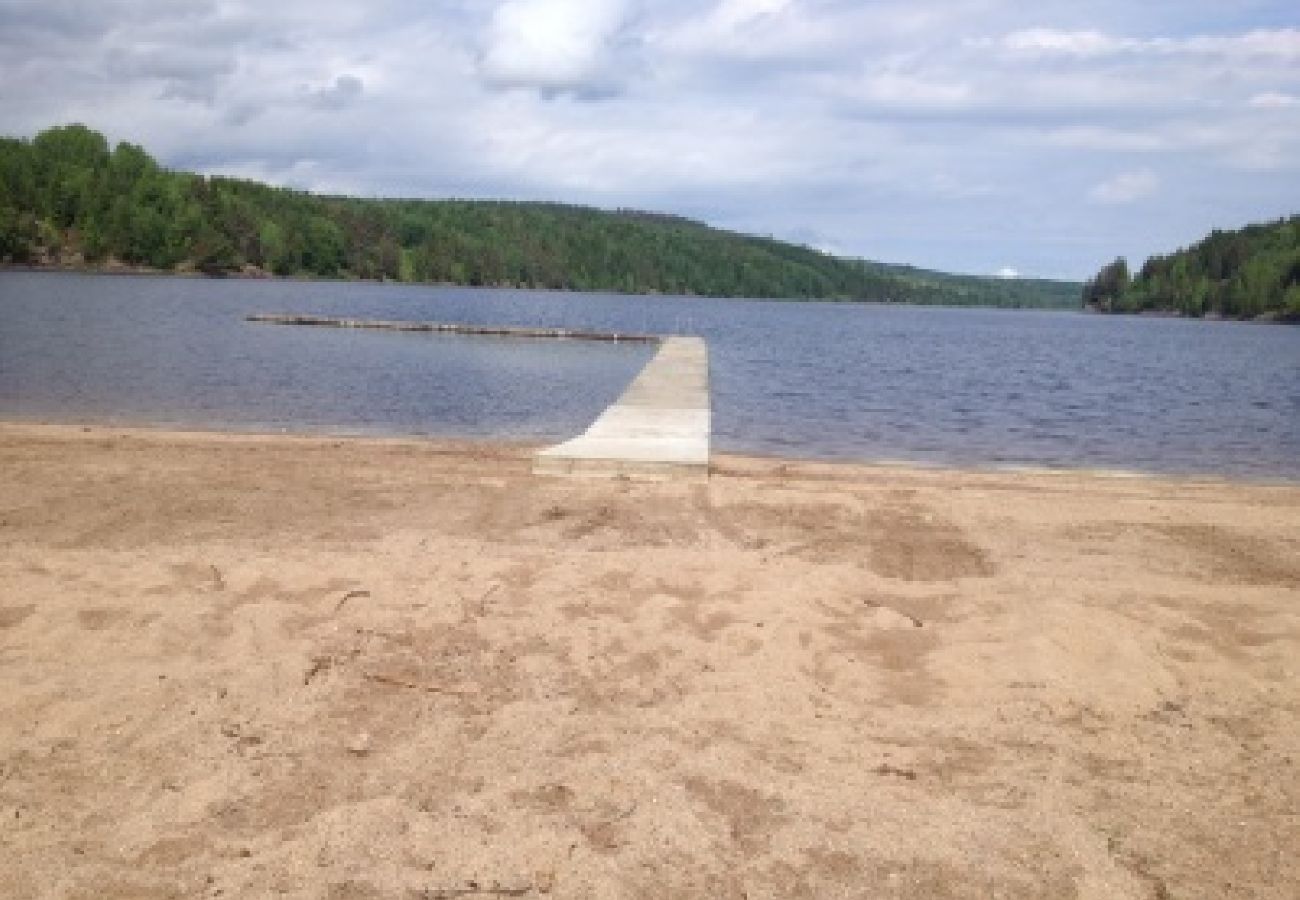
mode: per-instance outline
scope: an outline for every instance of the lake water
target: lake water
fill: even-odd
[[[0,272],[0,417],[306,432],[427,435],[547,440],[578,434],[622,390],[653,352],[646,345],[386,333],[249,324],[242,317],[252,312],[287,312],[354,317],[700,334],[710,343],[716,449],[801,457],[986,465],[1040,465],[1300,479],[1300,328],[1273,324],[1109,317],[1057,312],[946,309],[859,304],[799,303],[417,287],[369,284],[220,280]]]

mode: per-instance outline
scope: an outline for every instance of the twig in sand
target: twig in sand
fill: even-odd
[[[502,586],[498,583],[488,588],[479,598],[474,605],[477,607],[477,616],[481,618],[486,614],[485,604],[497,590]],[[462,620],[467,621],[470,617],[470,605],[462,600]]]
[[[435,694],[440,694],[464,697],[474,697],[477,692],[460,690],[434,685],[422,684],[380,673],[362,672],[362,678],[377,683]]]
[[[910,621],[913,626],[919,628],[925,627],[923,621],[919,618],[887,604],[872,600],[863,600],[864,605],[874,609],[884,609],[894,613]]]
[[[313,657],[311,665],[304,675],[303,682],[304,686],[309,685],[314,678],[319,674],[328,670],[333,666],[335,659],[331,656],[326,655]]]
[[[468,881],[464,887],[448,888],[432,888],[419,892],[418,896],[424,900],[451,900],[455,898],[479,896],[523,897],[537,889],[531,882],[515,885],[496,883],[488,885],[481,885],[474,881]]]
[[[394,642],[403,643],[410,643],[410,636],[405,634],[399,634],[368,628],[355,628],[355,634],[368,637],[373,637]]]
[[[226,583],[220,569],[214,564],[210,564],[213,587],[216,591],[224,591],[226,587]]]
[[[350,600],[356,598],[364,598],[372,596],[368,590],[353,590],[346,593],[340,600],[336,606],[334,611],[336,614],[341,611],[345,604]]]

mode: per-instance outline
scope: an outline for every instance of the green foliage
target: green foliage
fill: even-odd
[[[1116,279],[1112,263],[1084,286],[1083,304],[1108,312],[1166,312],[1196,317],[1208,315],[1241,318],[1265,316],[1300,320],[1300,215],[1272,223],[1252,225],[1238,231],[1215,231],[1199,243],[1167,256],[1152,256],[1132,281]]]
[[[1095,278],[1085,283],[1083,291],[1083,301],[1085,305],[1109,311],[1132,283],[1126,259],[1121,257],[1101,269]]]
[[[78,124],[46,130],[32,141],[37,179],[45,189],[37,194],[38,212],[61,228],[71,227],[94,207],[98,187],[103,180],[109,159],[107,144],[103,136]]]
[[[57,261],[77,253],[91,263],[112,259],[159,270],[188,269],[216,275],[249,268],[284,276],[377,279],[473,285],[766,298],[850,299],[959,305],[1068,307],[1076,304],[1078,285],[1066,282],[1002,280],[953,275],[830,256],[806,247],[718,230],[684,218],[629,210],[608,211],[557,204],[480,201],[371,200],[317,196],[246,181],[164,170],[138,146],[122,142],[110,151],[104,137],[75,124],[43,132],[30,142],[0,138],[0,262]]]
[[[0,205],[0,260],[9,259],[22,264],[31,260],[31,247],[38,241],[38,232],[35,219],[29,214],[18,210],[10,206]]]

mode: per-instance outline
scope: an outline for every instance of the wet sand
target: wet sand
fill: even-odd
[[[531,475],[528,448],[372,440],[214,435],[3,424],[0,435],[0,897],[587,898],[1292,898],[1300,894],[1300,485],[828,465],[721,457],[709,484],[548,479]]]

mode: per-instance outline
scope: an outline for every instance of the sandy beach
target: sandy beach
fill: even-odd
[[[7,898],[498,898],[1296,898],[1300,884],[1300,487],[1088,474],[976,472],[784,462],[719,456],[709,483],[553,479],[531,475],[529,448],[386,440],[196,434],[6,423],[0,430],[0,896]]]

